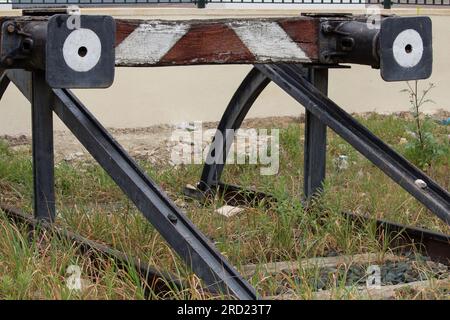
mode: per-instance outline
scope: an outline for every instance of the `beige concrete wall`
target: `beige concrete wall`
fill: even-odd
[[[110,89],[82,90],[75,90],[79,97],[100,120],[106,127],[143,127],[161,123],[174,123],[197,120],[211,121],[219,119],[227,103],[246,73],[250,70],[250,66],[191,66],[187,67],[143,68],[117,68],[115,83]],[[409,109],[408,99],[405,93],[399,93],[405,87],[405,83],[387,83],[382,80],[378,71],[365,66],[354,66],[350,69],[331,70],[329,96],[349,112],[361,112],[368,111],[389,112]],[[424,86],[430,81],[437,85],[430,96],[437,104],[426,107],[427,112],[441,108],[450,110],[450,92],[449,88],[450,70],[449,49],[450,15],[446,9],[431,16],[433,24],[434,66],[433,76],[428,80],[421,81]],[[17,134],[30,132],[30,105],[19,93],[17,89],[11,86],[0,102],[0,134]],[[304,110],[286,94],[272,84],[263,93],[250,113],[250,117],[297,115]],[[197,11],[185,11],[176,15],[170,10],[141,10],[138,15],[143,15],[162,18],[176,17],[181,18],[192,17]],[[264,11],[259,15],[298,15],[297,11],[268,12]],[[223,10],[203,15],[199,18],[223,16]],[[135,11],[129,10],[118,13],[113,10],[115,15],[123,16],[136,15]],[[237,15],[243,16],[256,15],[257,11],[241,12]],[[63,125],[57,120],[55,129],[64,129]],[[401,13],[412,14],[416,12],[409,10]],[[232,17],[234,12],[228,12]]]

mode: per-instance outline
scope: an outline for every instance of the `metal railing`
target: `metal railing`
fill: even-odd
[[[241,5],[252,4],[257,5],[261,4],[284,5],[282,4],[293,5],[368,5],[374,4],[383,5],[387,10],[393,6],[406,6],[410,5],[421,6],[450,6],[450,0],[0,0],[0,4],[12,4],[13,8],[41,7],[76,5],[81,7],[100,6],[155,5],[161,4],[172,5],[194,5],[200,8],[205,8],[208,3],[215,4],[243,4]]]

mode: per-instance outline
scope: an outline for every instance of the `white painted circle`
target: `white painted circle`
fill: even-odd
[[[422,57],[423,53],[423,42],[422,38],[419,33],[415,30],[411,29],[407,29],[398,34],[393,44],[393,54],[396,61],[399,65],[406,68],[410,68],[416,66],[420,61]]]
[[[72,31],[66,39],[63,46],[63,56],[66,63],[72,70],[79,72],[85,72],[91,70],[99,61],[101,54],[101,42],[96,33],[89,29],[82,28]],[[78,52],[85,53],[85,55],[80,55]]]

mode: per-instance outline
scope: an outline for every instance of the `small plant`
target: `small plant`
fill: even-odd
[[[437,161],[446,154],[447,148],[446,144],[441,144],[435,136],[433,135],[432,130],[435,125],[429,117],[421,114],[421,110],[424,105],[428,103],[434,103],[434,101],[428,98],[430,92],[436,86],[432,83],[429,83],[428,87],[419,94],[419,87],[417,79],[412,86],[408,81],[407,84],[408,88],[401,91],[402,92],[406,92],[409,96],[409,100],[411,107],[411,112],[414,119],[414,123],[409,129],[410,138],[405,147],[405,154],[407,158],[423,169],[431,166],[432,162]]]

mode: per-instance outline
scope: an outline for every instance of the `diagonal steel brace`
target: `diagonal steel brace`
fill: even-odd
[[[135,162],[77,98],[67,89],[51,89],[53,94],[52,108],[58,116],[125,193],[184,261],[209,287],[223,293],[233,295],[240,299],[257,299],[256,292],[214,247],[211,243],[176,206],[154,182],[141,170]],[[30,101],[31,96],[26,79],[32,74],[22,71],[15,70],[7,73],[9,78]]]
[[[338,134],[387,175],[446,223],[450,225],[450,194],[424,173],[417,168],[372,133],[307,81],[303,75],[304,71],[301,66],[284,64],[286,65],[256,65],[254,66],[300,103],[320,120]],[[419,179],[427,183],[425,188],[415,183]]]

